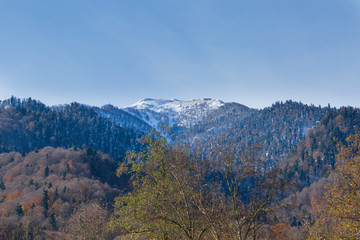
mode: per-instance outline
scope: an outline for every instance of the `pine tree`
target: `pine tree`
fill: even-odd
[[[44,178],[46,178],[49,174],[49,169],[47,165],[46,168],[44,170]]]
[[[5,186],[3,182],[1,176],[0,178],[0,190],[5,190]]]
[[[53,194],[53,202],[55,202],[58,197],[58,188],[57,186]]]
[[[16,215],[20,217],[23,216],[24,213],[22,208],[21,204],[17,203],[16,208],[15,206],[15,211]]]
[[[54,231],[57,231],[58,229],[55,216],[54,214],[51,214],[49,218],[49,221],[50,229]]]
[[[43,196],[41,202],[41,206],[44,207],[45,211],[47,211],[49,206],[49,201],[48,192],[45,188],[43,191]]]

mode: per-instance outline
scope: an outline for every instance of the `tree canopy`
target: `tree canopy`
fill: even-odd
[[[261,232],[262,228],[269,221],[275,199],[276,191],[281,184],[275,178],[275,171],[265,172],[257,168],[257,161],[250,151],[244,151],[240,154],[234,152],[229,149],[217,150],[218,156],[211,159],[205,159],[190,151],[185,147],[167,145],[165,138],[153,133],[145,136],[140,140],[144,147],[142,151],[129,153],[125,162],[121,164],[117,171],[118,175],[127,174],[131,175],[132,190],[115,199],[115,210],[109,225],[110,229],[120,229],[126,233],[138,239],[144,238],[167,239],[233,239],[265,239],[268,233]]]
[[[360,239],[360,173],[360,140],[359,135],[352,135],[347,138],[347,144],[341,146],[340,152],[337,156],[337,167],[332,173],[333,183],[327,186],[328,191],[324,197],[322,203],[317,205],[315,216],[316,218],[314,223],[309,228],[309,239]]]

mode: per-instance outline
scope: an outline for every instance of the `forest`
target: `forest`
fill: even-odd
[[[122,182],[109,175],[113,160],[108,156],[89,148],[85,150],[46,147],[23,156],[19,153],[4,153],[0,155],[1,171],[0,185],[1,203],[1,239],[344,239],[357,239],[360,228],[359,221],[359,198],[360,142],[359,135],[351,135],[346,140],[346,144],[339,145],[339,153],[336,158],[336,167],[326,179],[321,179],[327,183],[316,183],[294,195],[297,188],[296,184],[285,177],[282,169],[275,168],[269,171],[259,168],[259,161],[256,157],[256,148],[238,150],[232,146],[223,146],[216,149],[209,155],[192,152],[184,146],[171,146],[157,134],[153,133],[142,137],[140,141],[143,147],[141,151],[128,153],[125,160],[117,167],[116,174]],[[308,197],[310,201],[310,211],[301,217],[291,216],[291,212],[298,206],[290,200],[295,199],[305,205]],[[319,190],[324,184],[326,191]]]
[[[360,167],[360,140],[359,136],[360,114],[358,109],[349,107],[337,109],[308,106],[293,102],[279,103],[245,117],[221,136],[210,138],[208,142],[196,145],[185,144],[181,141],[170,141],[164,134],[154,131],[146,134],[120,127],[113,122],[96,114],[92,108],[74,103],[55,110],[31,99],[22,101],[14,98],[3,102],[0,109],[0,138],[1,142],[0,165],[0,239],[231,239],[360,239],[359,175]],[[301,119],[309,124],[316,123],[305,132],[301,132]],[[212,119],[209,125],[215,126],[217,119]],[[194,132],[189,132],[187,136],[193,136]],[[202,131],[197,124],[196,131]],[[266,154],[271,149],[272,155]]]

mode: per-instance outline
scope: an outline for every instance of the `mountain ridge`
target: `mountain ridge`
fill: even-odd
[[[257,147],[253,154],[258,161],[256,168],[262,173],[279,170],[278,177],[285,182],[290,181],[294,187],[279,194],[279,200],[289,201],[296,206],[291,212],[284,210],[275,214],[283,221],[297,227],[301,226],[300,217],[311,213],[313,200],[320,199],[319,189],[328,181],[329,174],[336,166],[335,157],[339,152],[336,144],[346,144],[346,137],[360,132],[360,108],[343,107],[339,109],[327,107],[323,108],[291,101],[277,102],[263,109],[253,109],[237,103],[226,103],[209,99],[192,100],[185,102],[175,99],[166,100],[146,99],[141,100],[131,108],[119,108],[109,104],[99,107],[75,103],[60,105],[49,107],[38,100],[12,98],[0,102],[0,199],[1,217],[12,220],[14,216],[22,217],[25,212],[29,213],[43,211],[39,225],[46,226],[51,219],[41,202],[45,192],[50,194],[48,213],[55,214],[59,224],[69,219],[70,215],[60,209],[76,208],[88,200],[106,199],[101,204],[111,204],[115,196],[121,191],[131,191],[128,174],[123,174],[121,179],[116,178],[115,169],[125,162],[124,158],[129,151],[142,149],[138,141],[140,137],[152,131],[153,127],[143,118],[152,114],[158,117],[156,124],[165,123],[173,116],[172,136],[164,135],[168,140],[169,146],[179,144],[191,150],[190,154],[199,154],[201,159],[222,162],[222,155],[216,154],[222,147],[238,153]],[[175,117],[183,112],[190,113],[181,119],[190,121],[184,125],[180,118]],[[234,155],[237,160],[242,161],[241,156]],[[67,188],[63,187],[66,182]]]

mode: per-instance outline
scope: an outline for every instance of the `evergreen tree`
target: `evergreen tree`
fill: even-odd
[[[56,219],[54,214],[51,214],[49,218],[49,222],[50,228],[51,230],[56,231],[58,230],[58,225],[57,227]]]
[[[0,178],[0,190],[5,190],[5,186],[1,177]]]
[[[23,216],[24,213],[22,208],[21,204],[17,203],[16,208],[15,206],[15,211],[16,215],[20,217]]]
[[[53,194],[53,201],[55,202],[58,197],[58,189],[57,186]]]
[[[45,211],[47,211],[49,206],[49,201],[48,192],[45,188],[43,191],[43,196],[41,202],[41,206],[44,207]]]
[[[46,168],[44,170],[44,177],[46,178],[49,174],[49,169],[47,165]]]
[[[13,239],[18,240],[24,239],[24,238],[26,234],[24,227],[23,226],[21,222],[18,226],[17,224],[16,230],[15,228]]]

